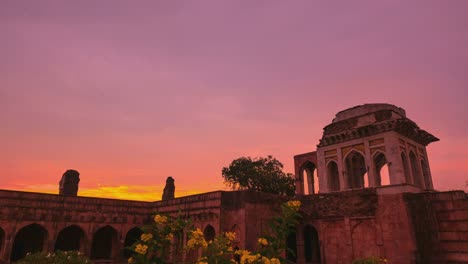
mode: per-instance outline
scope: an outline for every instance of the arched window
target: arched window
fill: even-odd
[[[20,229],[16,235],[14,241],[11,256],[11,261],[16,261],[24,257],[28,253],[33,253],[43,251],[45,244],[47,240],[47,232],[45,228],[38,224],[31,224]]]
[[[424,186],[421,173],[418,162],[416,156],[413,152],[414,151],[410,151],[409,156],[412,172],[413,177],[415,185],[419,187],[424,188]]]
[[[414,183],[411,179],[410,171],[408,165],[408,161],[404,152],[401,153],[401,158],[404,172],[406,181],[406,183],[410,184],[414,184]]]
[[[287,260],[295,263],[297,259],[297,250],[296,233],[295,231],[291,231],[288,236],[286,242],[287,246],[290,250],[287,251],[286,256]]]
[[[390,183],[387,161],[385,156],[383,153],[379,153],[374,156],[375,173],[376,177],[376,186],[389,185]]]
[[[367,172],[364,156],[356,151],[352,151],[345,159],[346,169],[347,174],[348,188],[352,189],[357,188],[361,188],[365,187],[365,183],[364,176]]]
[[[112,259],[115,255],[117,244],[118,243],[117,238],[117,231],[113,227],[109,226],[104,226],[95,232],[92,243],[91,254],[91,259]]]
[[[431,189],[431,181],[430,177],[429,170],[428,166],[424,159],[421,159],[421,165],[423,177],[425,185],[425,189]]]
[[[304,227],[304,256],[307,264],[308,263],[320,263],[321,259],[320,254],[320,248],[317,230],[312,226],[308,225]]]
[[[330,161],[327,167],[327,172],[328,190],[331,191],[339,191],[340,189],[340,185],[338,167],[335,161]]]
[[[300,171],[301,175],[301,179],[303,179],[304,189],[304,194],[317,194],[319,189],[319,186],[318,179],[316,171],[316,167],[313,163],[309,162],[306,162],[302,167]]]
[[[214,240],[214,239],[216,235],[215,230],[211,225],[207,225],[205,229],[204,230],[204,236],[206,241],[210,241]]]
[[[57,237],[55,244],[54,251],[60,250],[63,251],[79,251],[84,248],[84,244],[85,233],[79,226],[73,225],[65,228],[60,231]]]
[[[132,251],[127,248],[134,244],[137,240],[138,241],[143,233],[143,232],[140,228],[136,227],[134,227],[128,231],[125,237],[123,253],[124,258],[128,259],[128,258],[132,256]]]

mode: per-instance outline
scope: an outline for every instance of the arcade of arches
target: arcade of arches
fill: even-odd
[[[336,263],[350,263],[357,258],[376,255],[389,259],[394,264],[422,263],[427,264],[450,263],[465,263],[468,258],[468,246],[466,234],[468,199],[463,191],[435,192],[426,147],[438,139],[420,128],[412,121],[407,118],[404,110],[395,106],[386,104],[371,104],[358,106],[339,112],[330,124],[325,126],[316,151],[295,155],[294,159],[296,198],[301,201],[301,222],[291,232],[286,241],[295,253],[287,256],[289,260],[299,264]],[[225,231],[237,231],[235,247],[251,250],[256,247],[258,238],[266,228],[265,223],[277,211],[284,197],[248,191],[218,191],[154,202],[141,202],[0,190],[0,263],[18,260],[28,252],[78,249],[97,262],[112,264],[120,264],[131,254],[123,248],[132,244],[142,233],[137,227],[148,223],[155,212],[174,216],[180,213],[203,231],[208,240]],[[187,234],[174,234],[174,245],[181,248],[186,241]],[[197,251],[181,256],[172,256],[173,260],[197,258]],[[452,255],[454,245],[457,253]]]

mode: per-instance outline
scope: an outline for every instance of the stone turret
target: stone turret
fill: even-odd
[[[164,190],[162,198],[163,201],[173,199],[175,198],[175,187],[174,180],[170,175],[166,180],[166,184]]]
[[[320,192],[324,193],[388,185],[400,186],[405,185],[404,190],[434,190],[426,147],[432,142],[439,141],[437,137],[422,129],[413,121],[408,118],[404,109],[391,104],[380,103],[360,105],[338,112],[330,124],[324,127],[323,135],[317,147],[317,151],[295,156],[296,194],[305,194],[308,186],[308,194]]]
[[[67,170],[63,175],[59,183],[59,195],[68,196],[77,196],[79,182],[80,180],[79,175],[80,175],[78,171],[74,170]]]

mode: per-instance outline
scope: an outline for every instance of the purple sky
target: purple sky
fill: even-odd
[[[73,168],[81,172],[81,194],[138,199],[159,200],[166,176],[173,175],[179,195],[223,188],[221,168],[240,156],[275,156],[285,164],[286,171],[293,172],[293,155],[314,150],[324,126],[330,123],[336,112],[363,103],[386,102],[405,108],[409,118],[442,140],[430,145],[428,149],[435,187],[442,190],[463,189],[468,176],[468,110],[466,103],[468,96],[468,1],[208,1],[5,1],[0,2],[0,154],[0,188],[57,192],[59,179],[66,169]]]

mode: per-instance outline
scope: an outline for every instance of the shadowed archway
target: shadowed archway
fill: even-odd
[[[307,162],[303,164],[300,170],[300,177],[302,181],[303,186],[305,195],[310,194],[317,194],[319,191],[319,184],[317,174],[316,166],[312,162],[308,161]]]
[[[11,261],[16,261],[24,257],[27,253],[31,253],[43,251],[46,244],[48,234],[45,228],[38,224],[31,224],[24,227],[19,230],[14,239],[14,241],[11,256]]]
[[[413,180],[415,185],[421,188],[425,188],[422,177],[419,163],[418,164],[417,158],[413,151],[410,151],[409,154],[409,158],[412,172]]]
[[[140,228],[136,227],[134,227],[128,231],[125,237],[124,246],[124,248],[122,252],[123,256],[127,259],[132,256],[132,251],[126,248],[134,244],[137,240],[138,241],[143,233],[143,232]]]
[[[96,231],[93,237],[91,252],[91,259],[112,259],[115,255],[117,244],[118,243],[117,238],[117,231],[112,227],[107,225],[101,228]]]
[[[287,239],[286,244],[289,250],[286,253],[286,258],[287,260],[295,263],[297,259],[297,242],[296,233],[295,231],[291,231],[288,236]]]
[[[374,157],[374,164],[375,168],[376,182],[375,181],[376,186],[390,185],[390,182],[388,168],[388,163],[385,154],[378,152]]]
[[[206,241],[210,241],[214,240],[214,239],[216,235],[215,230],[211,225],[207,225],[205,228],[203,234],[204,232],[204,236],[206,240]]]
[[[337,163],[333,161],[332,161],[328,163],[327,168],[327,177],[328,187],[328,191],[339,191],[340,189],[340,184],[338,168]]]
[[[55,244],[54,251],[60,250],[63,251],[83,251],[84,247],[85,233],[79,226],[73,225],[65,228],[60,231],[57,237]]]
[[[4,230],[0,227],[0,256],[2,255],[3,247],[5,239],[5,234]],[[0,260],[1,262],[1,258]]]
[[[364,178],[367,172],[365,160],[364,156],[360,153],[356,151],[352,151],[345,159],[348,187],[349,189],[364,188],[366,182]]]
[[[316,229],[312,226],[311,225],[307,225],[304,229],[304,257],[306,261],[306,263],[312,263],[317,264],[321,262],[320,251],[320,246],[319,242],[318,233]]]

